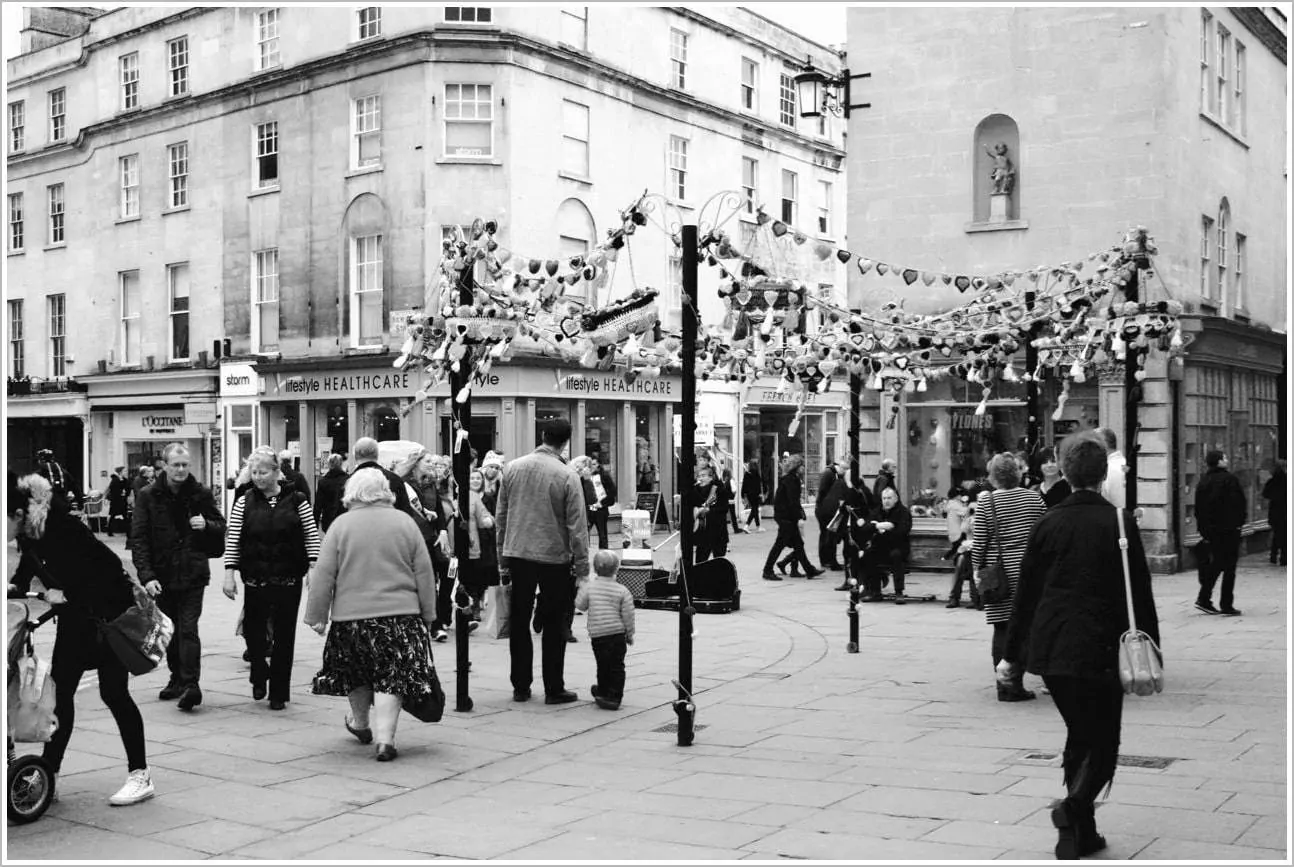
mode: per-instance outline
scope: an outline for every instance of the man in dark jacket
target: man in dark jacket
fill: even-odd
[[[618,495],[617,487],[611,477],[602,466],[598,457],[592,456],[592,473],[588,480],[593,489],[594,497],[588,516],[589,522],[596,528],[599,539],[599,549],[608,549],[608,509],[616,504]]]
[[[324,532],[336,517],[343,512],[342,499],[345,485],[349,477],[343,468],[344,458],[341,454],[331,454],[328,458],[328,469],[319,483],[314,504],[315,519],[320,531]]]
[[[840,535],[827,528],[838,512],[846,490],[845,477],[848,467],[844,461],[837,461],[829,464],[820,477],[815,506],[815,516],[820,526],[819,547],[819,560],[823,569],[840,570],[844,567],[838,560],[836,552],[840,542]]]
[[[107,533],[109,537],[113,536],[114,523],[118,518],[127,523],[129,508],[128,502],[131,488],[126,472],[126,467],[122,466],[115,468],[110,480],[107,493],[107,498],[109,506],[109,516],[107,524]]]
[[[1232,605],[1242,526],[1247,512],[1246,498],[1239,482],[1227,469],[1227,459],[1223,453],[1217,450],[1206,453],[1207,472],[1197,483],[1195,502],[1195,515],[1201,542],[1197,547],[1199,591],[1194,608],[1202,613],[1237,616],[1242,613]],[[1219,574],[1222,578],[1219,608],[1215,608],[1211,600],[1213,589]]]
[[[226,522],[216,507],[211,491],[190,474],[190,455],[184,444],[170,443],[164,449],[165,472],[156,481],[140,490],[134,509],[132,525],[133,559],[139,582],[157,598],[159,607],[174,623],[174,634],[166,655],[171,680],[158,696],[162,700],[178,699],[178,708],[189,711],[203,701],[199,684],[201,649],[198,627],[206,587],[210,580],[209,558],[222,555]]]
[[[1270,564],[1278,564],[1284,568],[1287,564],[1287,487],[1286,460],[1276,459],[1272,474],[1264,486],[1262,496],[1268,500],[1268,519],[1271,535]]]
[[[910,539],[912,519],[908,508],[899,501],[898,491],[893,487],[882,490],[880,504],[873,514],[875,530],[865,562],[864,573],[868,582],[863,601],[879,601],[881,597],[881,583],[880,570],[887,567],[891,570],[894,586],[894,600],[896,604],[905,604],[905,568],[910,552]]]
[[[355,441],[353,448],[353,455],[356,465],[353,471],[357,471],[365,468],[376,468],[385,476],[395,497],[395,508],[412,516],[414,514],[404,482],[398,475],[378,463],[378,444],[375,439],[368,437],[363,437]]]
[[[304,474],[294,468],[295,455],[289,450],[285,449],[280,451],[278,456],[283,479],[291,483],[294,489],[303,494],[307,503],[311,502],[311,492]]]
[[[792,566],[792,577],[816,578],[823,572],[811,564],[805,552],[802,531],[805,515],[802,504],[802,484],[798,474],[803,460],[799,455],[788,455],[783,462],[783,475],[774,496],[774,518],[778,528],[778,534],[766,560],[762,576],[766,580],[782,581],[782,577],[773,572],[774,564],[783,575],[788,564]],[[784,559],[779,562],[778,557],[785,548],[791,549]],[[796,565],[803,565],[805,571],[802,577],[797,569]]]

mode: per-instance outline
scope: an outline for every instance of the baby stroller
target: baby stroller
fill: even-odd
[[[21,598],[10,598],[7,604],[8,661],[8,687],[10,699],[9,730],[7,734],[7,775],[8,817],[15,823],[24,824],[36,821],[46,812],[54,797],[55,776],[49,764],[39,755],[16,756],[15,748],[13,703],[20,688],[20,664],[26,659],[35,657],[30,635],[40,626],[55,615],[52,610],[31,621],[27,602]],[[44,599],[42,594],[27,593],[28,598]]]

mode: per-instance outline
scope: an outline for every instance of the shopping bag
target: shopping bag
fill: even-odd
[[[9,732],[14,741],[24,743],[43,743],[49,741],[59,725],[54,711],[56,698],[54,682],[49,667],[33,655],[27,655],[19,659],[15,681],[10,683],[8,702],[8,716]]]
[[[99,621],[99,628],[106,642],[131,674],[139,675],[148,673],[157,667],[164,657],[173,635],[173,623],[158,607],[155,602],[139,584],[132,584],[135,603],[115,619]]]
[[[484,614],[481,627],[488,637],[496,640],[510,637],[510,620],[511,584],[493,586],[486,588],[484,599]]]

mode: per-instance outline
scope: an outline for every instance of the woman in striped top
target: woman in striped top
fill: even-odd
[[[1015,458],[1009,453],[1000,453],[990,460],[988,474],[994,490],[981,493],[977,503],[977,518],[972,539],[972,564],[977,573],[1000,555],[1013,597],[1020,577],[1020,567],[1033,528],[1045,511],[1045,504],[1038,492],[1020,487],[1021,470]],[[985,605],[986,620],[993,627],[992,654],[994,667],[1002,659],[1013,600],[1010,596],[1004,601]],[[1010,680],[997,682],[998,701],[1021,701],[1036,698],[1035,693],[1024,688],[1022,682],[1024,665],[1014,667]]]
[[[223,591],[230,600],[238,596],[234,572],[240,572],[246,591],[244,606],[245,634],[250,651],[252,696],[255,701],[269,696],[271,710],[283,710],[288,700],[298,611],[307,573],[320,554],[320,537],[309,502],[300,491],[279,485],[282,479],[278,457],[269,449],[257,448],[247,460],[253,485],[235,501],[228,523],[225,557],[226,574]],[[266,626],[272,624],[274,643],[268,666],[265,652]]]

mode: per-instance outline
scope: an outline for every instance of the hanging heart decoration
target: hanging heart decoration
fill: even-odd
[[[971,282],[968,277],[959,275],[954,280],[955,286],[959,291],[964,293],[970,288]]]
[[[857,261],[857,267],[861,274],[866,275],[871,270],[875,263],[871,260],[866,258],[859,258]]]
[[[901,274],[902,278],[906,285],[910,286],[918,280],[920,276],[918,271],[911,269],[904,269]]]
[[[937,275],[930,272],[922,272],[921,277],[923,283],[928,287],[932,286],[937,279]]]
[[[890,267],[887,263],[879,262],[875,266],[878,274],[882,276],[889,272]]]
[[[847,264],[852,256],[852,255],[848,250],[840,249],[835,252],[837,257],[842,264]]]
[[[785,223],[778,221],[774,221],[772,228],[772,232],[775,237],[782,237],[787,233],[788,229]]]

